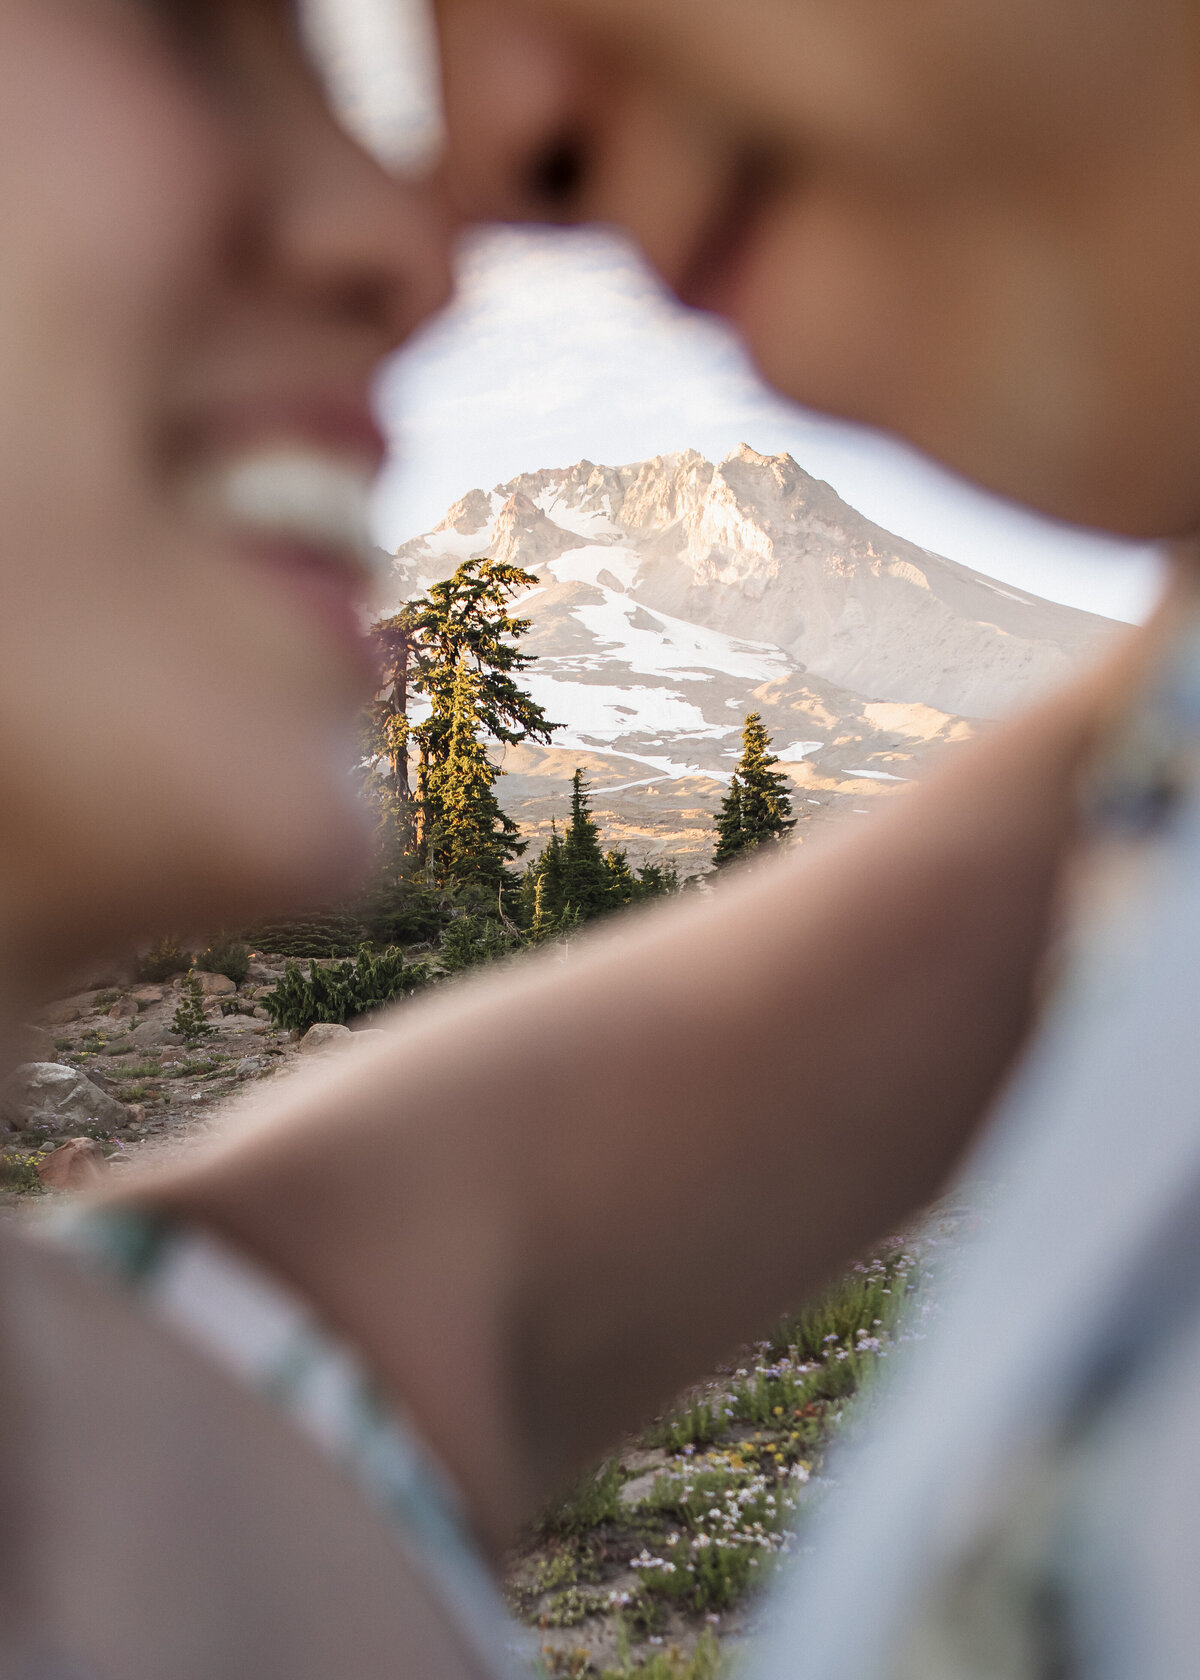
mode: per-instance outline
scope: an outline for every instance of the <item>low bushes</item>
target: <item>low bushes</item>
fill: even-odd
[[[246,943],[235,935],[223,931],[211,939],[207,948],[195,957],[195,966],[198,970],[224,975],[240,986],[248,977],[250,962],[250,952]]]
[[[307,977],[296,960],[288,960],[284,975],[272,992],[261,999],[273,1023],[281,1029],[302,1032],[317,1023],[343,1024],[430,983],[432,977],[426,963],[408,964],[398,948],[376,953],[363,944],[354,959],[323,968],[311,963]]]
[[[245,937],[254,949],[294,959],[353,957],[363,941],[365,928],[357,918],[338,910],[322,911],[310,911],[301,918],[262,922],[247,930]]]
[[[162,938],[140,957],[137,967],[137,976],[140,981],[155,983],[168,980],[188,970],[192,964],[191,956],[183,949],[178,937],[168,935]]]

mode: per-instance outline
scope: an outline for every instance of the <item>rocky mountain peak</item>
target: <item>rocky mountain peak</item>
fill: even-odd
[[[555,524],[525,490],[518,490],[509,496],[492,521],[488,551],[492,558],[536,572],[563,553],[565,549],[578,545],[579,537]]]
[[[472,489],[449,509],[441,522],[433,528],[436,532],[453,531],[463,535],[468,535],[485,530],[492,516],[492,501],[482,489]]]
[[[544,589],[533,615],[550,613],[577,648],[584,627],[595,638],[602,619],[623,638],[617,616],[638,609],[715,634],[770,647],[790,665],[874,701],[923,704],[950,714],[990,717],[1065,676],[1113,632],[1110,622],[1018,591],[888,532],[862,516],[787,454],[765,455],[743,443],[716,465],[693,449],[616,467],[590,462],[522,474],[488,494],[474,489],[454,505],[438,528],[396,551],[397,590],[405,595],[450,572],[467,556],[486,552],[537,573]],[[562,590],[572,585],[569,612]]]

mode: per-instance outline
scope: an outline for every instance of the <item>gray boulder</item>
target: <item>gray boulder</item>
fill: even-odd
[[[324,1052],[350,1043],[353,1036],[348,1028],[343,1025],[331,1023],[316,1023],[301,1038],[299,1048],[303,1053]]]
[[[171,1018],[168,1014],[164,1019],[147,1019],[139,1021],[137,1025],[130,1029],[128,1036],[131,1042],[139,1048],[151,1050],[166,1045],[177,1045],[182,1043],[182,1038],[171,1029]]]
[[[0,1087],[0,1121],[18,1131],[33,1126],[44,1126],[54,1131],[66,1130],[94,1122],[107,1129],[115,1129],[128,1123],[125,1107],[75,1068],[52,1062],[34,1062],[21,1065]]]

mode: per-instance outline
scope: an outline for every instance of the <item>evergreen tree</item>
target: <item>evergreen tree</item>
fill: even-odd
[[[530,620],[514,617],[507,609],[512,596],[536,584],[536,577],[520,568],[487,558],[464,561],[451,578],[432,586],[425,596],[411,603],[413,628],[421,653],[409,679],[412,690],[429,698],[431,714],[410,732],[419,752],[417,783],[417,847],[441,818],[437,776],[450,751],[456,674],[465,665],[476,676],[475,707],[478,730],[506,746],[528,739],[548,742],[556,727],[513,676],[531,665],[533,656],[522,653],[515,643],[530,629]]]
[[[380,664],[380,688],[366,712],[364,754],[370,767],[368,778],[380,812],[379,834],[381,857],[386,873],[393,873],[413,845],[415,833],[410,764],[411,731],[408,718],[411,676],[420,656],[415,609],[409,604],[396,614],[376,622],[371,633]]]
[[[739,777],[736,770],[732,778],[729,791],[723,799],[715,821],[717,834],[717,842],[713,857],[714,866],[720,868],[743,854],[745,847],[742,825],[741,788]]]
[[[530,923],[530,937],[537,944],[553,936],[558,924],[558,918],[550,906],[546,874],[542,872],[535,877],[532,911]]]
[[[372,635],[380,660],[381,686],[366,716],[365,745],[369,788],[380,810],[380,852],[385,878],[410,880],[427,861],[435,831],[444,850],[446,824],[440,803],[454,726],[455,688],[461,666],[476,677],[474,697],[476,732],[508,746],[528,738],[547,743],[556,727],[515,678],[534,661],[516,645],[531,623],[508,612],[510,598],[536,583],[536,577],[517,567],[482,557],[468,560],[451,576],[373,627]],[[429,714],[414,726],[410,714],[414,697],[429,701]]]
[[[573,908],[584,922],[612,907],[611,879],[599,842],[597,826],[590,815],[590,803],[582,769],[577,768],[572,779],[571,820],[563,842],[563,895],[565,903]]]
[[[608,892],[611,905],[615,908],[631,904],[643,896],[640,887],[640,883],[629,868],[627,855],[623,849],[612,849],[603,856],[608,879]]]
[[[521,889],[521,911],[523,921],[536,941],[554,936],[564,907],[563,882],[563,842],[553,819],[550,836],[541,853],[526,869]]]
[[[429,863],[437,880],[475,883],[496,889],[507,881],[506,863],[526,849],[515,824],[502,812],[492,788],[502,772],[489,758],[481,736],[480,678],[464,656],[459,662],[450,701],[450,726],[444,759],[433,768],[429,781],[430,797],[438,813],[437,826],[430,838]]]
[[[172,1019],[172,1030],[183,1038],[188,1046],[194,1047],[204,1038],[215,1033],[216,1029],[206,1018],[204,1008],[204,995],[195,970],[191,969],[181,984],[180,1000]]]
[[[681,890],[677,868],[673,862],[668,861],[660,864],[650,863],[639,869],[637,873],[638,897],[643,899],[676,894]]]
[[[772,768],[780,761],[770,752],[770,738],[759,713],[753,712],[746,717],[742,738],[743,751],[736,767],[729,793],[723,801],[716,822],[718,840],[713,862],[720,867],[765,845],[777,843],[794,825],[786,776]]]

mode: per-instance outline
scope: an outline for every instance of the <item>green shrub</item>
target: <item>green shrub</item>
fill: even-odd
[[[175,936],[165,936],[138,959],[137,972],[139,980],[147,982],[159,982],[173,978],[191,968],[191,958]]]
[[[236,936],[223,931],[209,942],[205,950],[198,954],[195,960],[195,967],[203,971],[225,975],[237,985],[241,985],[247,977],[250,964],[250,951],[245,942]]]
[[[438,955],[442,966],[451,974],[497,960],[520,948],[521,941],[507,930],[496,918],[468,913],[459,916],[450,922],[443,935]]]
[[[12,1150],[0,1151],[0,1187],[19,1194],[41,1194],[45,1188],[37,1173],[38,1156],[24,1155]]]
[[[379,948],[436,942],[447,925],[450,915],[450,906],[446,892],[413,880],[380,883],[369,889],[354,905],[354,912],[361,920],[369,941]]]
[[[353,957],[363,941],[365,930],[357,918],[337,910],[309,912],[300,917],[259,923],[247,931],[245,936],[252,949],[297,959]]]
[[[262,1002],[276,1028],[301,1032],[320,1022],[343,1024],[427,985],[431,978],[427,965],[406,963],[400,950],[391,949],[376,953],[364,944],[353,961],[322,968],[311,963],[307,978],[295,960],[289,960],[283,977]]]
[[[204,1038],[215,1033],[216,1029],[207,1019],[204,1012],[203,993],[195,971],[191,970],[182,984],[180,1001],[172,1018],[172,1030],[181,1036],[189,1046],[195,1046]]]

